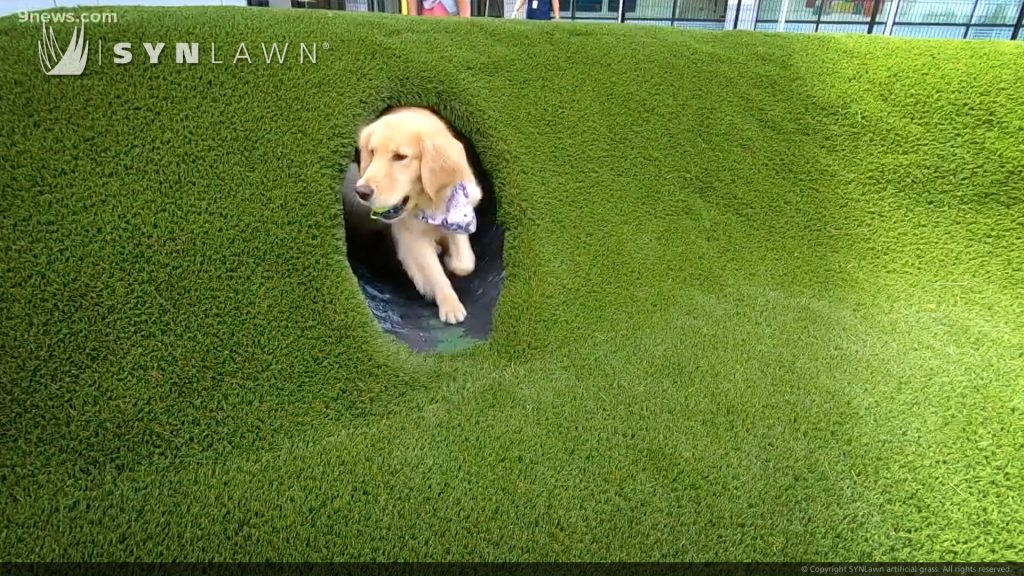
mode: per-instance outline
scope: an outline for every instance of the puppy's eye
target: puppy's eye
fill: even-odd
[[[392,157],[393,161],[402,161],[408,158],[408,156],[404,154],[398,153],[394,153]]]

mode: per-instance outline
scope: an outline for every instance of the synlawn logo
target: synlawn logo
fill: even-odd
[[[199,42],[175,42],[173,50],[173,61],[168,55],[172,50],[165,50],[167,44],[163,42],[142,42],[143,51],[139,51],[129,42],[115,42],[105,58],[102,41],[98,41],[93,62],[97,65],[113,64],[124,65],[133,62],[138,54],[140,61],[155,65],[165,61],[177,64],[196,64],[208,57],[211,64],[232,64],[247,63],[284,64],[290,60],[302,64],[318,62],[318,52],[329,49],[329,43],[299,43],[297,51],[293,48],[289,59],[290,43],[253,43],[254,57],[245,42],[219,51],[215,42],[202,49]],[[44,73],[51,76],[77,76],[82,74],[89,60],[89,44],[85,39],[85,21],[74,29],[67,47],[62,51],[52,28],[43,23],[43,35],[38,44],[39,64]]]
[[[46,75],[57,76],[74,76],[81,75],[86,65],[88,58],[88,44],[85,40],[84,20],[79,27],[75,28],[66,49],[62,51],[56,39],[52,27],[48,29],[44,21],[42,25],[42,38],[38,43],[38,55],[40,67]]]
[[[211,64],[223,64],[227,61],[234,64],[244,61],[250,64],[260,62],[259,54],[262,53],[262,61],[266,64],[278,63],[283,65],[287,60],[290,43],[284,43],[282,47],[276,42],[270,44],[258,43],[260,51],[255,59],[251,57],[246,43],[242,42],[233,51],[234,55],[226,60],[218,60],[218,50],[216,44],[210,43],[207,52]],[[201,57],[200,44],[195,42],[187,43],[179,42],[174,44],[174,64],[199,64]],[[134,60],[133,45],[127,42],[113,44],[113,64],[128,64]],[[300,42],[297,59],[302,64],[308,62],[317,64],[317,48],[328,49],[329,43],[307,45]],[[143,42],[143,46],[147,63],[156,64],[161,63],[166,44],[162,42]],[[292,50],[293,60],[295,60],[296,51]],[[227,54],[231,54],[233,50],[226,50]],[[102,63],[102,54],[99,59]]]

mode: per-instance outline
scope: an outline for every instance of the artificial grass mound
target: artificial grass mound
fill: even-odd
[[[1024,556],[1024,393],[1024,258],[1024,45],[835,36],[689,32],[640,27],[493,21],[449,21],[297,10],[117,8],[119,23],[87,27],[90,43],[134,42],[133,64],[91,64],[80,78],[44,77],[37,64],[38,26],[0,20],[1,173],[0,394],[4,559],[801,560],[1010,560]],[[489,342],[451,355],[417,355],[379,331],[347,266],[336,191],[361,121],[392,104],[432,105],[473,141],[494,181],[505,238],[506,279]],[[238,44],[263,42],[320,43],[317,64],[229,64]],[[220,64],[146,64],[143,41],[216,43]]]

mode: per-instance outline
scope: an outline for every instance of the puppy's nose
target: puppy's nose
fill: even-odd
[[[364,185],[358,185],[355,187],[355,191],[358,197],[364,201],[368,201],[373,195],[373,189],[371,186],[363,184]]]

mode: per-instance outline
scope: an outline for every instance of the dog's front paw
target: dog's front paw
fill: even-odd
[[[468,276],[475,270],[475,257],[472,251],[460,251],[447,254],[444,261],[448,270],[459,276]]]
[[[456,295],[453,294],[449,296],[438,300],[438,304],[439,318],[444,322],[450,324],[458,324],[465,320],[467,313],[465,308]]]

